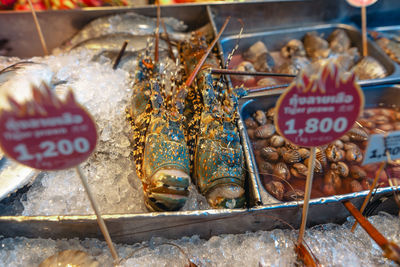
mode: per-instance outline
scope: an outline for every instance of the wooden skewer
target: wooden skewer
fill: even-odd
[[[48,54],[48,50],[42,33],[40,25],[37,18],[36,13],[33,7],[31,0],[28,0],[28,1],[31,11],[35,24],[41,43],[44,53],[45,56],[49,55]]]
[[[204,54],[197,64],[195,68],[187,79],[185,83],[186,87],[190,86],[198,72],[204,63],[209,54],[222,34],[226,27],[230,19],[230,17],[228,17],[222,27],[220,31],[216,37],[207,49],[206,53]]]
[[[113,67],[113,70],[117,69],[119,63],[126,49],[128,42],[129,41],[124,41],[124,42],[120,50],[118,55],[115,60],[112,69]]]
[[[94,197],[93,196],[91,192],[86,178],[81,169],[79,165],[75,168],[82,183],[84,187],[92,207],[95,212],[97,219],[98,224],[107,244],[109,248],[115,263],[119,263],[119,257],[117,252],[113,244],[106,225],[102,217],[99,209]]]
[[[400,248],[394,243],[389,241],[370,223],[358,210],[351,202],[347,200],[343,204],[356,220],[363,228],[374,241],[380,246],[384,253],[384,256],[394,261],[400,265]]]
[[[289,74],[275,73],[258,72],[254,72],[240,71],[228,69],[219,69],[211,68],[210,70],[212,74],[221,74],[236,75],[240,75],[259,76],[265,76],[284,77],[296,77],[296,75]]]
[[[306,226],[307,218],[308,214],[309,202],[311,193],[313,177],[314,170],[315,164],[316,153],[316,149],[315,147],[311,147],[310,152],[310,160],[308,166],[308,172],[307,176],[305,192],[304,201],[302,212],[302,220],[299,232],[298,242],[298,246],[299,246],[303,243],[303,239]]]
[[[160,23],[160,19],[161,13],[160,4],[159,0],[156,0],[157,8],[157,23],[156,28],[155,45],[155,52],[154,61],[157,63],[159,59],[159,55],[158,51],[159,47],[159,35]]]
[[[366,8],[364,5],[361,9],[362,25],[362,39],[363,55],[364,57],[368,56],[367,35],[367,20],[366,16],[367,16],[366,12]]]
[[[361,213],[363,213],[372,195],[372,193],[374,189],[375,188],[381,174],[386,165],[386,161],[384,162],[382,162],[377,172],[372,184],[370,188],[370,190],[364,201],[360,210]],[[354,231],[357,225],[357,220],[353,225],[351,229],[351,232],[355,232]]]

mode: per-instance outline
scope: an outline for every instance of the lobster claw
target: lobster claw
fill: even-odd
[[[161,115],[157,116],[153,115],[147,133],[143,160],[144,176],[143,180],[145,195],[145,204],[150,210],[157,211],[166,211],[179,210],[185,203],[189,194],[188,188],[190,183],[189,168],[189,157],[188,150],[181,123],[170,120]]]
[[[240,141],[237,136],[233,137],[226,128],[212,118],[212,114],[203,114],[202,122],[208,122],[205,130],[202,134],[198,141],[195,157],[195,175],[198,187],[201,193],[205,195],[210,205],[215,208],[239,208],[244,206],[245,199],[244,188],[245,175],[243,169],[243,153]],[[233,124],[230,128],[234,129]]]

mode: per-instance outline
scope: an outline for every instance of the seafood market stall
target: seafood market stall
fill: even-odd
[[[244,95],[241,84],[248,88],[289,84],[293,78],[213,77],[203,67],[195,80],[189,80],[196,63],[214,38],[220,32],[227,17],[232,18],[216,45],[219,52],[208,57],[206,66],[217,66],[220,60],[227,69],[275,72],[296,76],[304,66],[324,66],[326,58],[334,60],[359,76],[365,99],[365,111],[355,127],[340,140],[320,149],[307,225],[312,227],[306,240],[314,250],[319,246],[313,241],[325,233],[329,236],[334,230],[329,225],[324,233],[318,225],[329,223],[346,224],[337,228],[345,232],[349,244],[357,244],[347,228],[352,220],[342,202],[349,199],[358,209],[364,200],[379,165],[361,166],[369,135],[376,132],[398,130],[400,117],[397,107],[400,95],[400,67],[396,61],[396,39],[400,2],[392,0],[382,0],[368,8],[368,26],[373,32],[368,40],[369,57],[360,57],[361,42],[359,10],[348,5],[345,0],[311,0],[307,1],[258,1],[242,3],[191,4],[161,7],[164,28],[160,27],[161,36],[157,48],[161,65],[153,65],[156,7],[120,8],[37,12],[48,47],[54,52],[44,58],[29,12],[8,13],[0,11],[1,69],[16,64],[9,77],[2,81],[1,88],[20,88],[9,94],[20,102],[30,97],[30,83],[39,86],[41,81],[52,84],[56,95],[62,98],[71,88],[79,102],[93,115],[98,128],[99,141],[95,152],[82,166],[96,197],[113,242],[117,243],[120,254],[129,259],[136,249],[123,246],[149,240],[145,246],[156,247],[173,239],[188,250],[211,250],[225,242],[237,242],[240,251],[241,241],[264,247],[263,242],[252,240],[258,236],[269,239],[267,231],[272,230],[277,242],[290,243],[296,232],[276,229],[299,228],[304,194],[305,174],[309,150],[286,143],[273,126],[273,107],[284,89],[256,90]],[[81,247],[97,247],[102,258],[106,246],[93,238],[103,239],[97,222],[74,171],[41,172],[22,167],[3,155],[0,164],[0,231],[2,246],[30,242],[29,238],[78,239],[90,238]],[[399,208],[394,195],[398,187],[389,185],[389,178],[398,183],[398,162],[389,163],[364,214],[373,216],[373,223],[379,225],[382,221],[398,229],[398,218],[388,214],[398,214]],[[288,261],[276,261],[275,264],[288,265],[294,258],[291,245],[279,245]],[[207,79],[214,79],[215,93],[185,88],[181,84],[197,84],[192,88],[208,88]],[[357,256],[353,264],[388,264],[387,260],[366,257],[364,262]],[[111,68],[123,42],[129,42],[117,69]],[[274,263],[259,256],[250,265],[267,266]],[[364,240],[363,249],[372,246],[358,228],[355,237]],[[214,265],[196,253],[196,264],[207,266]],[[148,87],[141,79],[157,79],[159,87]],[[172,248],[163,251],[159,246],[161,255],[181,255]],[[377,227],[396,242],[396,232]],[[49,240],[46,255],[50,257],[54,244]],[[60,241],[60,247],[71,248],[69,241]],[[162,69],[162,78],[150,78]],[[335,262],[333,258],[323,258],[324,263]],[[154,166],[155,162],[166,165],[165,169]],[[146,103],[152,106],[152,111],[147,114]],[[173,132],[174,139],[168,140],[168,132]],[[180,67],[174,65],[177,57],[180,61]],[[321,43],[322,48],[314,47],[316,43]],[[175,153],[172,162],[169,153]],[[154,150],[158,145],[164,150]]]

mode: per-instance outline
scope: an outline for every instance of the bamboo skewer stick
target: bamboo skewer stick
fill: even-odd
[[[358,210],[351,202],[347,200],[343,204],[356,220],[363,228],[374,241],[380,246],[384,253],[384,256],[394,261],[400,265],[400,248],[394,243],[389,241],[370,223]]]
[[[161,19],[161,24],[163,28],[166,40],[168,45],[168,49],[169,55],[174,62],[176,61],[176,59],[172,49],[171,41],[170,41],[168,33],[163,19]]]
[[[230,19],[230,17],[228,17],[225,21],[225,22],[221,28],[220,32],[218,34],[211,44],[209,46],[206,52],[202,57],[197,64],[195,68],[187,79],[185,83],[186,86],[190,86],[198,72],[204,63],[209,54],[222,34],[226,27]]]
[[[310,151],[310,161],[308,165],[308,171],[306,183],[304,202],[302,212],[302,220],[299,232],[298,243],[298,245],[302,244],[307,220],[309,204],[312,186],[313,176],[315,164],[316,152],[316,148],[312,147]]]
[[[115,60],[112,69],[113,67],[113,70],[117,69],[118,65],[119,64],[122,57],[126,49],[128,42],[129,41],[124,41],[124,42],[120,50],[118,55]]]
[[[361,9],[362,29],[362,39],[363,55],[364,57],[368,56],[368,52],[367,37],[367,20],[366,16],[367,16],[366,12],[366,8],[364,5]]]
[[[154,61],[157,63],[159,59],[159,37],[160,25],[160,21],[161,11],[160,4],[159,0],[156,0],[157,8],[157,18],[155,42],[155,52]]]
[[[79,165],[75,168],[82,183],[84,187],[92,207],[95,212],[97,219],[98,224],[107,244],[110,250],[110,251],[115,263],[119,263],[119,257],[117,252],[113,244],[106,225],[102,217],[97,204],[91,192],[86,178],[81,169]]]
[[[236,75],[240,75],[259,76],[265,76],[284,77],[296,77],[297,75],[288,74],[278,73],[273,73],[259,72],[255,72],[239,71],[228,69],[219,69],[211,68],[210,70],[212,74],[221,74]]]
[[[374,189],[375,188],[381,174],[386,165],[386,162],[382,162],[377,172],[372,184],[370,188],[370,190],[364,201],[360,210],[361,213],[363,213],[372,195],[372,193]],[[357,220],[353,225],[351,229],[351,232],[355,232],[354,231],[357,225]]]
[[[41,43],[44,53],[45,56],[49,55],[48,54],[48,50],[44,39],[40,25],[37,18],[36,13],[33,7],[31,0],[28,0],[28,1],[31,11],[35,24]]]

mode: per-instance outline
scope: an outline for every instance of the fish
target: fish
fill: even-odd
[[[129,11],[128,13],[106,16],[98,18],[90,22],[80,31],[61,47],[67,50],[86,40],[97,38],[106,35],[118,33],[122,33],[132,35],[153,35],[156,28],[156,18],[146,17]],[[166,28],[170,38],[180,40],[188,36],[182,32],[186,29],[186,25],[174,18],[163,18]],[[163,27],[161,27],[159,32],[164,32]]]

